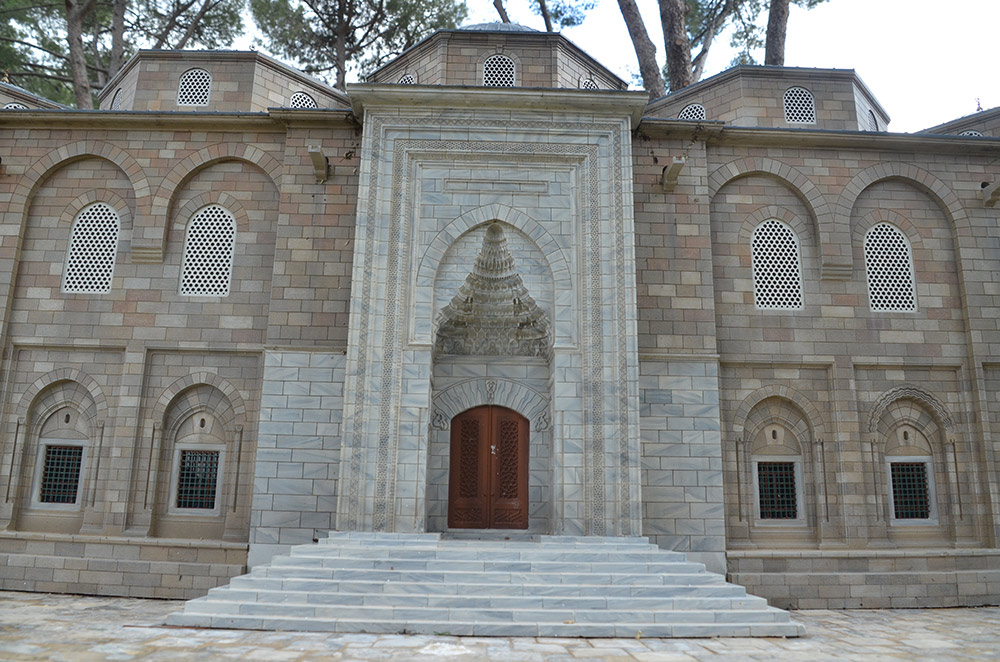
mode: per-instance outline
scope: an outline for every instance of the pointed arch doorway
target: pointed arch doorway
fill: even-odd
[[[449,528],[514,529],[528,529],[528,497],[529,423],[527,419],[511,409],[492,405],[484,405],[467,410],[455,416],[451,422],[451,444],[449,482],[448,524]]]

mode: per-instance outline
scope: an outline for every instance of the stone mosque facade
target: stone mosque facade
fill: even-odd
[[[1000,108],[912,134],[891,133],[888,114],[853,70],[740,66],[652,102],[560,35],[488,25],[436,33],[346,91],[336,90],[258,53],[141,51],[107,84],[96,111],[69,110],[6,84],[0,90],[0,435],[0,588],[190,599],[329,531],[502,533],[647,538],[664,549],[679,551],[782,608],[975,606],[1000,603]]]

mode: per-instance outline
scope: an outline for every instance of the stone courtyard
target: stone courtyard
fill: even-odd
[[[983,661],[1000,659],[1000,607],[909,610],[810,610],[793,612],[792,618],[806,627],[807,635],[801,638],[715,639],[581,639],[374,635],[334,635],[314,633],[217,630],[162,627],[167,615],[181,609],[180,601],[93,597],[0,591],[0,661],[57,660],[64,662],[146,660],[152,661],[223,660],[302,662],[309,660],[416,660],[553,662],[575,660],[677,662],[747,660],[796,660],[849,662],[899,660]]]

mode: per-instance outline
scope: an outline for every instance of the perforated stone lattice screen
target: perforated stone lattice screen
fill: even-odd
[[[678,119],[683,120],[706,120],[706,109],[700,104],[689,104],[682,109],[678,115]]]
[[[208,71],[198,68],[187,70],[182,76],[179,81],[177,101],[178,105],[197,106],[203,106],[208,105],[210,97],[210,90],[212,78]]]
[[[900,311],[907,312],[916,310],[912,253],[909,241],[898,229],[886,223],[881,223],[870,229],[865,239],[864,247],[867,278],[871,307],[872,311]]]
[[[120,110],[121,108],[122,91],[120,87],[114,94],[111,104],[111,110]]]
[[[877,119],[873,111],[869,110],[868,113],[868,130],[872,132],[878,132],[879,128]]]
[[[959,136],[983,137],[983,134],[981,132],[974,130],[967,130],[960,133],[959,132]]]
[[[232,214],[219,205],[211,205],[199,211],[192,219],[187,229],[181,278],[180,294],[195,296],[228,296],[230,289],[236,230],[236,224]]]
[[[3,108],[4,109],[27,110],[29,108],[27,106],[16,102],[12,102],[4,105]]]
[[[397,82],[399,84],[410,85],[417,84],[414,76],[410,74],[403,74]]]
[[[801,265],[798,241],[794,232],[782,222],[773,219],[762,222],[755,230],[751,241],[755,306],[760,309],[801,309],[803,304],[801,278]]]
[[[483,86],[506,87],[513,87],[515,84],[515,63],[509,58],[502,55],[494,55],[485,60],[483,67]]]
[[[807,123],[814,124],[816,120],[814,97],[810,91],[801,87],[791,87],[784,93],[784,109],[786,122],[793,123]]]
[[[581,89],[590,90],[595,90],[599,89],[597,84],[592,78],[587,78],[582,81],[580,85]]]
[[[110,290],[116,258],[120,227],[120,220],[116,211],[105,203],[96,203],[85,208],[79,213],[71,231],[62,290],[68,293],[106,293]]]
[[[305,92],[299,91],[292,94],[289,104],[291,108],[317,108],[317,104],[314,98]]]

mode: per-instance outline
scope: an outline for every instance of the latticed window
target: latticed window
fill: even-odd
[[[211,510],[215,508],[218,477],[219,459],[220,451],[182,450],[180,454],[179,470],[177,482],[177,495],[176,508],[205,509]]]
[[[930,519],[931,511],[928,484],[927,466],[925,462],[890,462],[890,470],[894,519]]]
[[[816,121],[815,104],[813,94],[808,90],[801,87],[791,87],[784,93],[784,110],[786,122],[793,123],[805,123],[814,124]]]
[[[412,85],[416,84],[416,78],[411,74],[403,74],[396,83],[400,84],[407,85]]]
[[[877,119],[873,111],[869,109],[868,114],[868,130],[872,132],[878,132],[879,128]]]
[[[302,91],[298,91],[291,96],[290,103],[290,108],[317,108],[317,104],[314,98],[308,94]]]
[[[600,88],[592,78],[588,78],[581,81],[580,88],[586,90],[597,90]]]
[[[3,109],[25,110],[30,109],[26,105],[15,102],[11,102],[4,105]]]
[[[755,306],[760,309],[801,309],[803,304],[801,278],[801,269],[798,240],[794,232],[786,224],[774,219],[763,221],[755,230],[752,239],[752,259]]]
[[[120,110],[121,106],[123,93],[121,88],[118,88],[114,94],[112,100],[110,109],[114,111],[115,110]]]
[[[178,105],[193,106],[205,106],[209,103],[212,78],[208,71],[198,68],[187,70],[182,76],[179,81],[177,101]]]
[[[701,104],[693,103],[684,107],[678,115],[678,119],[683,120],[705,120],[707,116],[705,108]]]
[[[872,311],[905,312],[917,310],[914,289],[913,263],[910,243],[898,229],[888,223],[880,223],[871,228],[866,236],[864,248],[868,287],[871,307]]]
[[[798,518],[795,467],[795,462],[757,462],[760,519],[774,519],[793,520]]]
[[[974,137],[983,137],[983,134],[981,132],[974,130],[966,130],[958,134],[959,136]]]
[[[185,244],[180,287],[180,294],[198,296],[228,296],[230,289],[236,231],[235,219],[230,212],[218,205],[209,205],[195,214],[188,226]]]
[[[80,478],[83,450],[82,446],[56,445],[47,445],[45,449],[41,482],[39,494],[39,501],[43,503],[68,504],[76,503]]]
[[[485,60],[483,67],[483,85],[489,87],[513,87],[515,84],[515,65],[513,60],[503,55],[498,54],[490,57]]]
[[[97,203],[84,208],[78,215],[71,232],[63,281],[62,290],[67,293],[105,293],[110,291],[116,258],[120,227],[120,220],[116,211],[105,203]]]

